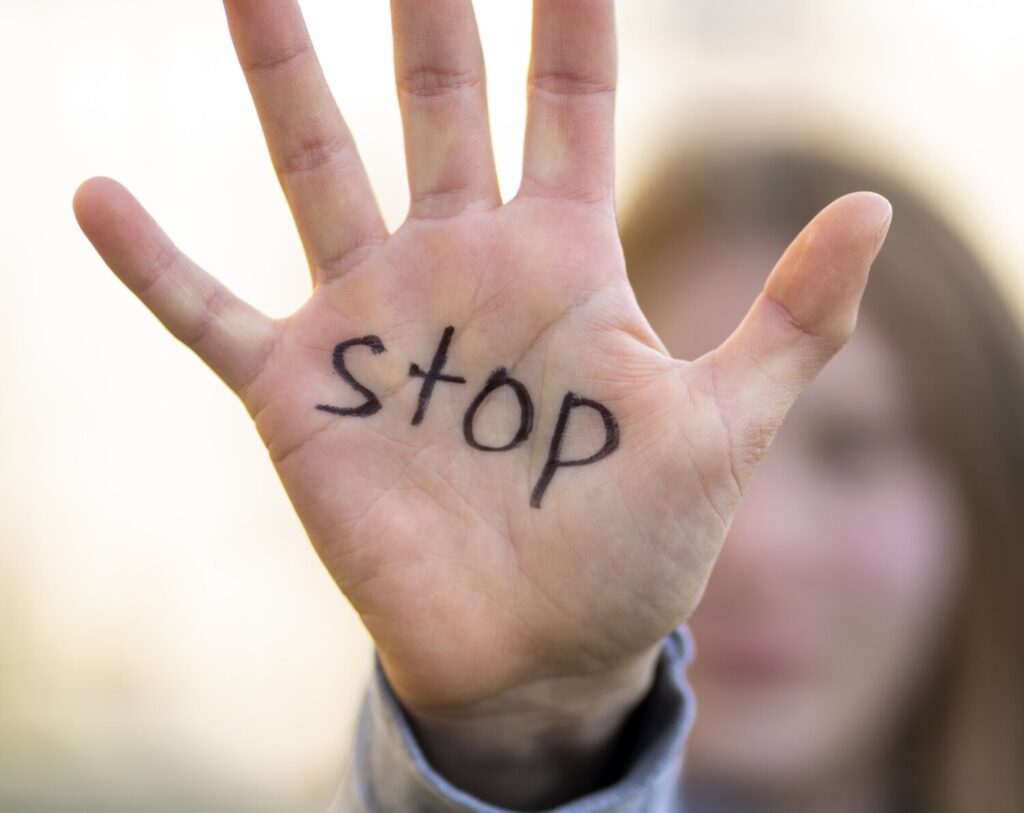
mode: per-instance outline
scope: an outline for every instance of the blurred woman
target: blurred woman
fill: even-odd
[[[701,604],[691,621],[698,654],[688,673],[697,697],[698,717],[687,749],[686,791],[701,811],[719,799],[730,808],[825,813],[880,811],[1024,811],[1024,589],[1024,341],[1003,296],[968,245],[915,193],[891,178],[797,150],[759,150],[676,155],[641,188],[621,228],[627,263],[639,302],[674,356],[695,359],[724,339],[763,285],[764,271],[815,212],[846,191],[874,189],[891,200],[896,215],[885,246],[874,264],[854,337],[800,396],[749,488]]]

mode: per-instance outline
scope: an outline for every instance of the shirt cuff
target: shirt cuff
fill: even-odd
[[[487,803],[453,786],[433,768],[422,751],[405,712],[388,681],[378,658],[375,654],[373,673],[362,700],[352,755],[331,811],[337,813],[512,813]],[[634,813],[681,808],[682,751],[696,712],[693,694],[684,673],[693,656],[693,642],[689,629],[682,624],[664,638],[651,690],[635,711],[630,723],[633,728],[629,753],[623,755],[624,768],[608,786],[556,807],[557,813]]]

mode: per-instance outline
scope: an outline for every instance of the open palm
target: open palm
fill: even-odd
[[[626,277],[614,213],[613,100],[616,67],[612,0],[536,0],[523,180],[515,199],[501,203],[489,138],[482,60],[470,0],[392,0],[398,86],[405,130],[411,201],[408,219],[388,235],[348,131],[330,96],[294,0],[226,0],[229,26],[314,275],[311,299],[288,318],[273,320],[245,304],[183,256],[122,186],[97,178],[80,187],[74,204],[80,224],[107,263],[177,337],[190,346],[244,401],[318,553],[371,632],[393,683],[408,702],[429,708],[480,701],[535,679],[610,669],[650,647],[689,615],[698,601],[746,483],[799,392],[848,338],[889,210],[886,201],[865,192],[834,202],[801,234],[774,270],[745,320],[722,346],[693,362],[671,359],[639,310]]]

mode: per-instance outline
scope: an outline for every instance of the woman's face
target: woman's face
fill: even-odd
[[[945,469],[929,455],[914,425],[911,396],[898,354],[864,308],[853,337],[800,396],[747,489],[704,597],[690,623],[696,642],[696,657],[689,673],[697,698],[697,717],[687,753],[689,775],[708,782],[761,795],[799,794],[880,771],[894,736],[934,668],[957,590],[963,542],[959,498]],[[752,303],[779,252],[768,241],[753,239],[737,243],[720,241],[665,257],[656,269],[647,312],[656,330],[676,357],[695,358],[723,341]]]

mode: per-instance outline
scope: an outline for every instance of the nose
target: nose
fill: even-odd
[[[769,591],[798,589],[798,583],[810,578],[810,565],[828,530],[822,526],[812,480],[802,472],[798,461],[777,438],[750,481],[728,532],[709,586],[727,587],[731,594],[756,597]]]

